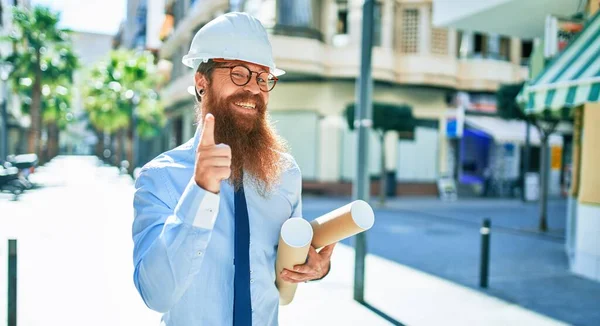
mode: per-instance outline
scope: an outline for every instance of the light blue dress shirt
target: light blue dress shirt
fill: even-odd
[[[193,139],[182,145],[157,157],[143,167],[135,184],[133,233],[134,249],[134,283],[147,306],[156,311],[163,313],[162,326],[231,325],[233,321],[234,247],[234,194],[232,186],[226,181],[222,181],[219,195],[206,191],[197,185],[193,179],[196,149],[199,142],[200,133],[199,127]],[[282,160],[289,163],[290,168],[283,173],[280,182],[266,198],[260,196],[248,180],[244,180],[250,226],[250,255],[252,318],[253,325],[278,325],[279,294],[275,284],[275,260],[281,226],[289,217],[301,217],[301,173],[296,163],[290,155],[282,153]]]

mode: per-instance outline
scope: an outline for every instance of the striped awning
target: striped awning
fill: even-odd
[[[570,115],[571,109],[587,102],[600,102],[600,11],[587,21],[583,30],[554,61],[550,63],[540,75],[525,85],[518,98],[526,114],[541,114],[562,117]]]

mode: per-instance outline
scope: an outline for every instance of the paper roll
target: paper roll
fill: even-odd
[[[361,200],[357,200],[322,216],[317,218],[310,223],[313,229],[313,234],[312,246],[317,249],[333,243],[338,242],[344,239],[370,229],[374,223],[374,214],[373,210],[369,204]]]
[[[289,218],[283,225],[281,229],[276,264],[276,284],[280,294],[280,305],[287,305],[292,301],[296,291],[297,284],[284,281],[279,277],[284,268],[292,270],[295,265],[304,264],[307,258],[309,249],[313,235],[313,230],[309,222],[301,218]]]

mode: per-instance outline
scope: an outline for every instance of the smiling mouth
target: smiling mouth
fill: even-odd
[[[255,103],[247,102],[235,102],[234,104],[239,107],[243,108],[247,110],[254,110],[256,109],[256,105]]]

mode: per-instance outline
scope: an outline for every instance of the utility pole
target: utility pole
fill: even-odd
[[[363,8],[362,29],[361,56],[361,65],[360,74],[357,79],[356,92],[356,97],[357,109],[355,112],[354,126],[357,131],[358,137],[358,144],[356,174],[353,187],[353,199],[369,202],[370,188],[370,182],[368,172],[368,133],[372,126],[372,96],[373,83],[371,73],[372,44],[373,40],[374,6],[374,0],[364,0]],[[366,234],[363,232],[356,235],[355,240],[355,264],[354,287],[354,299],[359,302],[364,303],[365,258],[367,253],[366,242]]]
[[[529,171],[530,161],[530,130],[531,126],[530,119],[526,119],[526,133],[525,144],[523,154],[523,168],[522,173],[523,177],[522,184],[522,201],[525,202],[527,201],[527,175]]]

